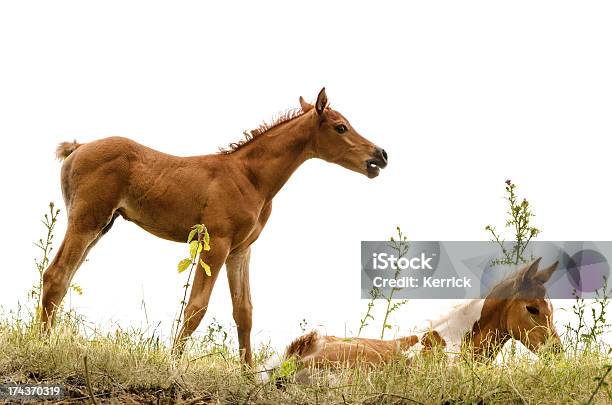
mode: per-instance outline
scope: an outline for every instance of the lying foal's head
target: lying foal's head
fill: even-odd
[[[558,261],[547,268],[538,271],[540,260],[539,258],[518,271],[516,275],[502,282],[495,287],[488,296],[483,306],[481,320],[488,320],[492,325],[488,328],[499,330],[498,336],[501,340],[496,343],[503,344],[509,338],[517,339],[534,353],[545,347],[557,352],[562,350],[560,340],[553,323],[553,310],[551,302],[546,298],[546,287],[544,286],[558,266]],[[490,355],[495,354],[485,350]],[[480,324],[481,328],[486,325]]]
[[[363,174],[371,178],[377,177],[381,169],[386,167],[388,157],[385,150],[375,145],[360,135],[342,114],[329,108],[327,96],[324,87],[318,95],[315,105],[309,104],[300,96],[300,104],[305,114],[314,110],[313,114],[318,121],[313,136],[313,151],[316,157],[338,164],[346,168]]]

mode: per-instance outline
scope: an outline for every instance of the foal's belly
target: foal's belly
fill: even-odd
[[[200,222],[202,217],[202,207],[196,204],[189,203],[193,197],[189,195],[183,198],[178,194],[171,191],[158,196],[151,193],[125,196],[120,202],[119,213],[124,219],[134,223],[151,234],[164,239],[179,242],[186,242],[191,227]]]
[[[119,203],[119,212],[127,220],[133,222],[146,231],[161,238],[178,242],[186,242],[191,227],[201,222],[207,205],[206,179],[198,179],[201,181],[185,181],[190,176],[181,175],[181,170],[169,170],[161,171],[154,167],[143,167],[132,172],[130,182],[126,188]]]
[[[169,223],[172,221],[163,221],[159,216],[156,220],[153,216],[143,212],[134,210],[128,207],[121,207],[116,211],[126,220],[132,222],[151,234],[164,239],[177,242],[186,242],[190,228],[194,225],[197,221],[190,225],[173,223]]]

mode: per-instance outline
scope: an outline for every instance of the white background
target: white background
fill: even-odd
[[[33,241],[43,235],[39,220],[50,200],[63,208],[59,180],[60,164],[53,159],[57,142],[75,139],[84,142],[110,135],[122,135],[163,151],[179,155],[212,153],[281,110],[297,106],[300,94],[311,101],[325,85],[331,103],[365,136],[388,151],[391,164],[375,181],[321,161],[310,161],[303,165],[276,197],[270,222],[253,248],[251,272],[254,307],[254,340],[281,346],[298,333],[300,320],[338,335],[355,333],[366,303],[359,299],[360,240],[386,239],[399,224],[412,240],[485,240],[485,224],[504,225],[504,179],[511,178],[533,205],[544,240],[610,240],[610,137],[612,130],[612,10],[609,2],[525,1],[503,2],[271,2],[133,2],[22,2],[0,5],[0,118],[2,193],[0,304],[7,311],[23,300],[35,278]],[[83,297],[72,296],[72,306],[100,326],[145,324],[144,300],[150,325],[162,320],[165,330],[175,314],[185,276],[176,274],[176,263],[186,252],[185,246],[158,239],[120,219],[96,247],[74,280],[84,288]],[[401,334],[447,303],[413,302],[401,309],[393,320]],[[220,276],[201,332],[214,316],[227,326],[232,322],[226,277]],[[66,217],[63,211],[57,229],[56,247],[65,231]],[[376,337],[378,326],[365,334]]]

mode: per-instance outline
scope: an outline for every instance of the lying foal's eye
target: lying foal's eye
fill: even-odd
[[[338,133],[342,134],[346,132],[347,131],[347,127],[345,125],[341,124],[337,126],[336,125],[335,129]]]
[[[539,312],[538,308],[531,306],[527,306],[526,308],[529,313],[533,315],[538,315],[539,313]]]

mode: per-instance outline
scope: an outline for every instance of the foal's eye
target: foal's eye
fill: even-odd
[[[539,313],[539,309],[533,306],[527,306],[526,308],[529,313],[533,315],[538,315]]]
[[[345,133],[347,131],[347,127],[345,125],[341,124],[339,126],[338,124],[335,128],[336,131],[341,134]]]

